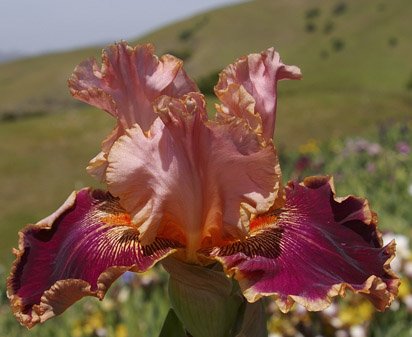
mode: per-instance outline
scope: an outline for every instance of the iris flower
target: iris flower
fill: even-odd
[[[56,212],[35,224],[30,224],[20,232],[18,249],[14,251],[16,257],[8,283],[8,294],[14,314],[23,325],[31,327],[61,313],[76,301],[88,295],[102,299],[112,283],[126,271],[143,272],[165,258],[178,260],[188,266],[207,266],[220,262],[226,275],[236,280],[246,300],[253,303],[263,296],[273,296],[283,312],[287,312],[296,301],[310,310],[322,310],[330,304],[332,296],[344,295],[346,288],[366,296],[380,310],[386,309],[396,295],[399,282],[389,265],[395,250],[394,241],[384,247],[377,226],[377,216],[370,208],[367,200],[353,196],[336,197],[332,178],[325,176],[308,177],[302,182],[282,184],[278,156],[272,139],[275,129],[277,80],[302,78],[299,67],[284,65],[274,48],[240,58],[221,72],[215,90],[218,100],[216,118],[209,120],[204,97],[182,67],[182,61],[170,55],[155,57],[152,45],[129,46],[123,41],[103,50],[101,67],[95,60],[88,60],[77,66],[68,83],[73,97],[110,113],[116,120],[115,128],[102,143],[102,150],[89,164],[87,171],[107,186],[107,191],[86,188],[72,193]]]

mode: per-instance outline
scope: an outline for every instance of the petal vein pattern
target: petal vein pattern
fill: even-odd
[[[116,199],[106,192],[85,189],[71,195],[61,208],[52,215],[36,224],[27,226],[20,234],[19,250],[16,251],[17,258],[13,266],[12,273],[8,280],[8,293],[14,314],[22,324],[31,327],[61,313],[69,306],[81,298],[88,295],[102,298],[113,281],[126,271],[145,271],[158,261],[176,250],[181,244],[158,238],[150,246],[142,246],[139,241],[137,228],[131,224],[129,215],[121,208]]]
[[[165,96],[159,99],[156,108],[159,116],[147,135],[137,124],[132,128],[114,144],[108,159],[107,179],[109,191],[117,197],[139,227],[142,243],[149,243],[157,236],[167,235],[162,233],[175,233],[174,240],[183,241],[190,255],[201,247],[221,244],[235,238],[243,238],[247,233],[248,222],[250,214],[259,214],[268,210],[273,203],[278,191],[280,174],[275,150],[272,144],[262,146],[257,137],[241,119],[225,124],[221,124],[207,121],[203,96],[193,92],[181,99],[175,99]],[[246,212],[248,216],[242,219],[241,212]]]
[[[380,235],[376,228],[376,216],[370,209],[366,200],[350,196],[346,198],[334,198],[333,184],[328,177],[313,177],[305,179],[304,184],[290,183],[286,190],[286,202],[282,209],[264,215],[256,220],[259,224],[248,239],[222,247],[204,250],[205,255],[214,257],[222,262],[228,274],[233,275],[237,278],[247,299],[253,302],[265,295],[275,295],[281,310],[288,311],[295,301],[312,310],[322,310],[330,304],[331,297],[344,294],[346,288],[365,295],[380,310],[384,310],[396,296],[399,280],[388,265],[394,256],[394,242],[383,248]]]

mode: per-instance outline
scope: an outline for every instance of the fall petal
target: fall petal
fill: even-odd
[[[300,69],[295,66],[290,66],[283,64],[278,53],[272,47],[259,54],[251,54],[241,58],[234,63],[225,68],[219,76],[219,81],[215,88],[215,92],[222,103],[218,108],[219,118],[227,119],[236,116],[244,118],[251,124],[252,129],[257,129],[256,122],[260,119],[261,128],[265,139],[271,139],[275,128],[277,89],[277,81],[283,79],[301,79],[301,74]]]
[[[114,144],[108,158],[107,180],[109,191],[120,199],[121,204],[130,212],[142,235],[142,242],[148,243],[161,233],[177,235],[187,246],[189,254],[203,245],[219,244],[230,238],[244,236],[246,232],[245,224],[242,220],[239,212],[262,213],[268,210],[276,196],[279,185],[279,173],[276,153],[272,145],[264,147],[260,144],[255,134],[242,122],[222,125],[206,121],[205,101],[200,94],[192,93],[179,100],[164,96],[157,101],[157,111],[160,116],[147,134],[137,125],[131,129]]]
[[[304,305],[310,310],[322,310],[330,304],[331,297],[344,294],[346,288],[362,294],[370,299],[379,310],[383,310],[390,304],[397,292],[399,280],[388,265],[393,257],[395,248],[393,242],[384,248],[376,227],[376,216],[370,209],[366,200],[352,196],[345,198],[334,198],[332,182],[326,177],[313,177],[305,180],[303,184],[290,183],[286,190],[286,203],[281,210],[256,219],[256,227],[248,239],[223,247],[210,250],[209,254],[219,260],[229,274],[234,274],[238,280],[245,295],[249,301],[255,301],[262,296],[274,295],[282,311],[289,310],[294,301]]]
[[[158,261],[174,251],[177,244],[166,240],[158,239],[149,246],[142,246],[139,241],[137,228],[131,224],[130,217],[110,194],[96,190],[84,189],[72,194],[59,210],[35,225],[28,225],[20,234],[19,249],[15,251],[17,257],[8,280],[7,289],[14,314],[21,323],[29,328],[63,312],[66,308],[84,296],[90,295],[102,299],[110,285],[125,271],[144,271]]]

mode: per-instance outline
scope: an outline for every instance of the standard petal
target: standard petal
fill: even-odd
[[[107,162],[107,157],[110,150],[112,146],[117,139],[124,134],[124,130],[122,126],[118,124],[104,141],[102,142],[101,147],[102,148],[101,152],[92,159],[86,169],[89,174],[93,177],[102,182],[105,180],[105,175],[108,163]]]
[[[68,82],[71,93],[76,98],[106,111],[118,118],[124,128],[130,127],[136,122],[144,131],[148,130],[156,117],[151,103],[158,97],[163,94],[175,97],[179,97],[189,92],[198,91],[195,83],[189,79],[184,70],[182,61],[170,55],[164,55],[159,59],[154,53],[154,48],[151,44],[137,46],[133,48],[124,41],[110,46],[104,49],[102,55],[102,65],[100,69],[95,59],[87,60],[76,67]]]
[[[186,244],[189,258],[199,247],[224,243],[228,239],[243,237],[248,232],[245,228],[248,217],[241,219],[241,213],[262,213],[268,210],[273,203],[279,188],[279,172],[276,153],[272,144],[263,147],[256,136],[243,121],[223,125],[207,122],[204,99],[199,93],[192,93],[179,100],[166,97],[159,99],[157,106],[159,117],[147,134],[137,125],[131,129],[114,144],[108,158],[107,180],[109,191],[120,199],[123,206],[130,212],[142,235],[142,242],[148,243],[161,233],[169,233],[165,236],[173,235],[173,239],[182,240]]]
[[[248,93],[244,87],[236,83],[231,83],[223,90],[217,91],[216,93],[222,103],[223,104],[216,104],[217,116],[218,120],[226,122],[231,121],[237,118],[243,118],[252,130],[257,134],[263,134],[263,125],[261,116],[255,111],[255,107],[256,103],[254,98]]]
[[[142,246],[139,241],[137,228],[131,224],[130,217],[110,194],[96,190],[84,189],[72,194],[60,209],[47,218],[34,225],[27,226],[20,234],[19,249],[15,251],[17,257],[14,263],[7,287],[13,313],[21,323],[29,328],[63,312],[66,308],[84,296],[89,295],[102,299],[113,281],[125,271],[145,271],[159,260],[173,252],[179,245],[164,239],[156,239],[150,246]]]
[[[150,44],[131,47],[124,42],[109,46],[103,50],[101,69],[95,60],[91,59],[78,65],[68,82],[71,93],[76,98],[106,111],[118,119],[118,124],[102,145],[102,151],[89,163],[88,172],[97,179],[104,181],[107,164],[107,156],[112,144],[130,127],[136,122],[144,131],[148,130],[157,116],[153,108],[153,100],[162,95],[168,95],[172,97],[180,97],[187,93],[198,90],[194,82],[188,78],[184,70],[182,61],[170,55],[164,55],[159,59],[154,53],[154,47]]]
[[[397,292],[399,280],[390,268],[389,264],[394,255],[394,242],[383,248],[380,234],[376,228],[376,216],[370,209],[366,200],[350,196],[346,198],[335,198],[332,183],[328,177],[313,177],[305,180],[303,184],[290,183],[286,189],[286,202],[283,209],[256,219],[254,230],[248,239],[223,247],[210,250],[208,256],[213,256],[222,263],[228,274],[234,274],[248,300],[252,302],[265,295],[274,295],[282,311],[289,310],[294,301],[304,305],[310,310],[321,310],[329,305],[333,296],[344,295],[346,287],[369,298],[379,310],[383,310],[390,304]]]
[[[283,79],[301,79],[301,74],[300,69],[295,66],[290,66],[283,64],[273,47],[259,54],[251,54],[241,58],[223,70],[219,76],[219,81],[215,88],[215,92],[222,103],[218,108],[218,117],[225,119],[235,116],[244,118],[254,130],[262,129],[263,136],[267,139],[272,139],[275,127],[277,90],[277,81]],[[256,124],[260,122],[260,126]]]

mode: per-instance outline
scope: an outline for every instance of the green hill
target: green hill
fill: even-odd
[[[374,0],[354,1],[315,1],[261,0],[249,2],[212,11],[169,26],[130,43],[151,41],[156,45],[159,54],[170,52],[184,59],[187,70],[192,77],[211,87],[216,73],[239,56],[273,46],[279,50],[285,62],[298,65],[303,69],[304,79],[301,83],[283,83],[281,87],[280,112],[279,119],[280,135],[290,136],[288,131],[291,127],[300,135],[295,143],[303,141],[307,135],[309,128],[322,138],[324,126],[328,125],[328,133],[332,131],[338,134],[362,130],[367,125],[387,118],[409,115],[412,101],[412,90],[406,88],[412,86],[412,27],[409,23],[412,13],[412,2],[407,0],[379,1]],[[5,119],[28,113],[40,113],[60,110],[77,104],[68,94],[66,80],[77,63],[88,57],[100,55],[98,47],[64,53],[47,55],[0,65],[0,116]]]
[[[412,26],[409,21],[412,16],[412,1],[406,0],[378,1],[374,0],[352,1],[259,0],[211,11],[161,29],[131,43],[152,42],[157,46],[158,54],[170,52],[184,59],[187,71],[208,91],[215,82],[216,73],[239,56],[275,46],[285,63],[299,65],[305,78],[299,82],[293,81],[281,83],[276,136],[277,142],[287,149],[292,149],[312,138],[321,141],[337,136],[368,134],[377,124],[392,120],[404,120],[412,118]],[[100,150],[100,141],[106,136],[113,122],[106,114],[84,106],[71,98],[67,90],[66,80],[77,63],[91,56],[99,57],[101,46],[63,53],[51,54],[17,61],[0,65],[0,184],[2,188],[0,222],[3,238],[0,244],[0,259],[15,241],[16,226],[41,218],[58,207],[72,190],[91,183],[84,170],[86,163]],[[32,115],[33,118],[19,118]]]

